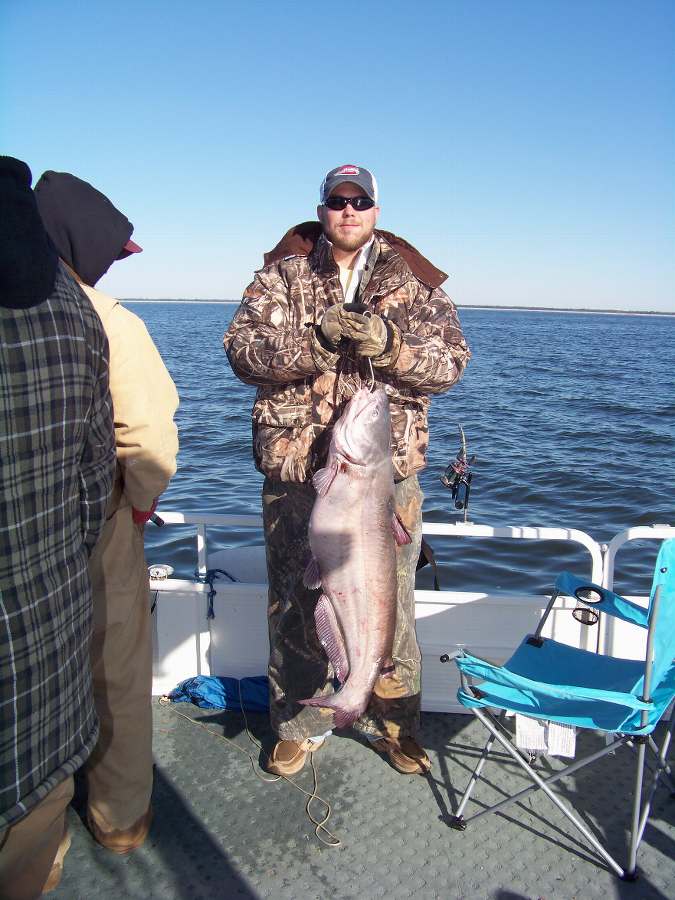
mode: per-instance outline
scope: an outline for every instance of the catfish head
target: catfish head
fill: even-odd
[[[382,388],[372,392],[362,387],[350,400],[341,417],[334,427],[331,444],[331,453],[338,454],[354,464],[364,466],[378,462],[390,456],[391,428],[388,397]]]

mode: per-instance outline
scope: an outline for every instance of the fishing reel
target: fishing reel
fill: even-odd
[[[457,510],[464,510],[464,518],[467,522],[470,493],[473,475],[471,468],[476,459],[475,454],[468,458],[467,449],[467,443],[463,428],[459,425],[461,444],[455,460],[448,465],[440,479],[441,483],[450,490],[454,505]]]

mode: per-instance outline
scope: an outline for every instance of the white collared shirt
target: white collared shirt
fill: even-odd
[[[340,281],[343,289],[345,303],[352,302],[358,288],[374,239],[374,234],[369,241],[362,247],[355,261],[353,268],[350,269],[339,266]]]

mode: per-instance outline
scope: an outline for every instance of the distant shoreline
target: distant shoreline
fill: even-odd
[[[582,308],[566,308],[531,306],[507,306],[480,304],[456,304],[458,309],[477,310],[489,310],[511,312],[523,312],[566,313],[575,314],[604,315],[647,316],[675,317],[675,312],[630,310]],[[121,298],[122,303],[185,303],[231,305],[238,305],[240,300],[204,299],[164,298]]]
[[[615,309],[569,308],[526,306],[475,305],[469,304],[464,305],[456,304],[458,309],[491,310],[517,312],[522,311],[552,313],[567,313],[597,315],[655,316],[675,317],[675,313],[670,313],[663,311],[625,310]]]

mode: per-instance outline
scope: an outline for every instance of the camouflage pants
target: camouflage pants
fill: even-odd
[[[333,689],[333,670],[317,637],[313,613],[321,592],[303,586],[303,575],[310,556],[307,532],[310,515],[316,495],[312,485],[275,481],[265,478],[262,497],[269,587],[268,613],[270,646],[269,668],[271,725],[281,740],[300,740],[323,733],[333,727],[333,713],[326,709],[300,706],[296,700],[332,693]],[[396,626],[392,653],[395,669],[394,677],[378,678],[367,710],[353,727],[368,735],[398,737],[414,735],[418,726],[420,705],[421,658],[415,632],[414,591],[415,572],[421,544],[421,516],[422,496],[417,477],[413,476],[395,485],[396,511],[412,537],[412,544],[397,547],[397,571],[398,585]]]

